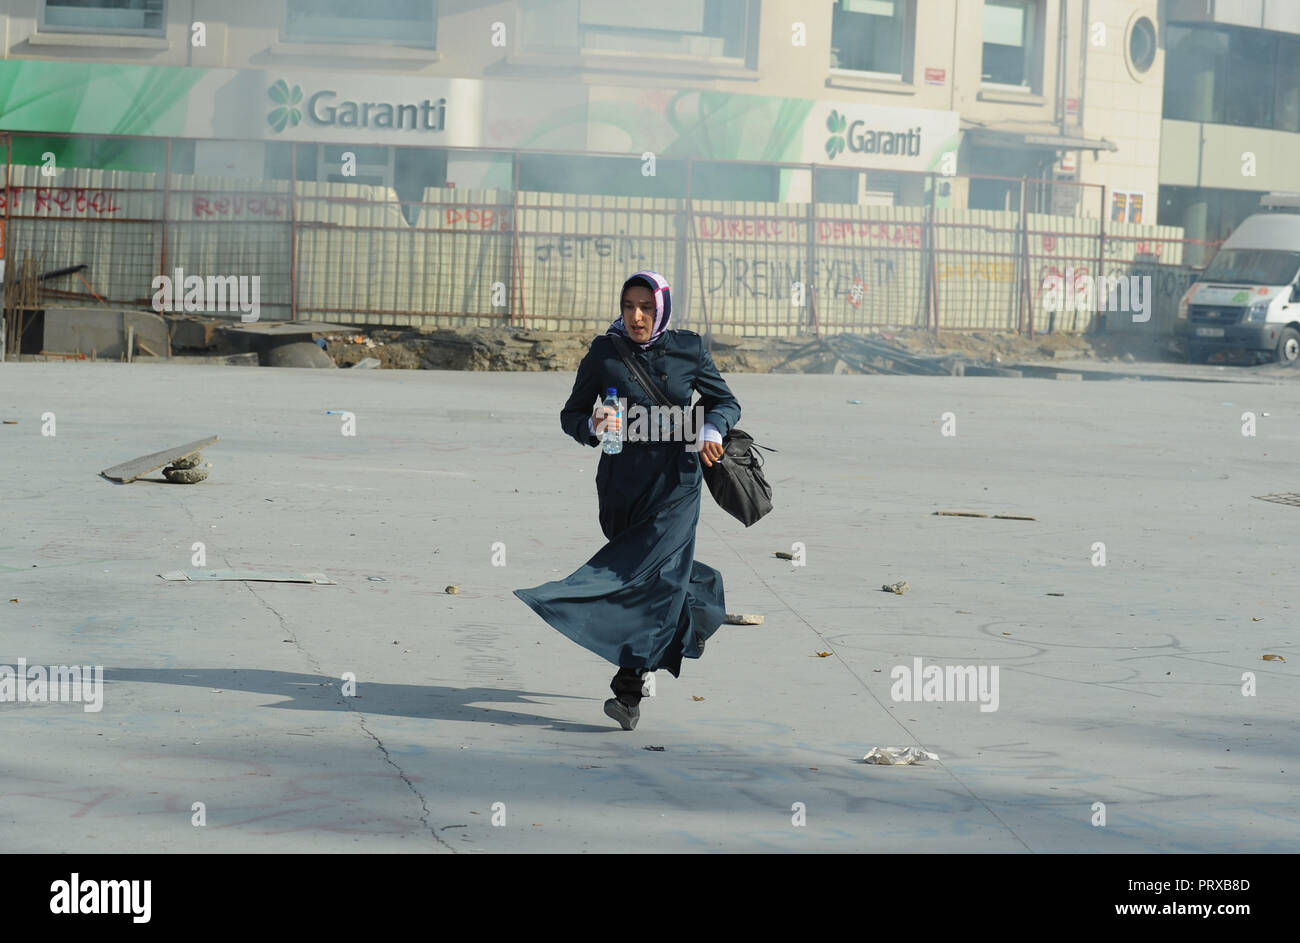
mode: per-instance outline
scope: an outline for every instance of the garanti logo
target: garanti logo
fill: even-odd
[[[844,133],[846,126],[846,119],[836,111],[832,109],[827,119],[827,128],[832,134],[824,146],[829,159],[833,159],[845,148]]]
[[[825,145],[826,154],[832,160],[845,150],[856,153],[908,156],[920,156],[922,129],[918,127],[905,132],[868,129],[865,121],[857,120],[849,123],[844,115],[833,109],[828,116],[826,124],[831,134]]]
[[[288,126],[296,126],[300,123],[302,116],[301,110],[296,106],[302,101],[303,94],[301,88],[295,84],[291,90],[284,80],[280,79],[268,88],[268,96],[277,106],[267,116],[268,123],[276,133],[281,132]]]

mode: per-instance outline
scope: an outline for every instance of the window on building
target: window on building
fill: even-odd
[[[578,49],[599,52],[623,52],[650,55],[684,55],[705,58],[744,59],[747,53],[749,33],[755,16],[753,0],[657,0],[649,6],[642,0],[524,0],[524,43],[529,49]]]
[[[909,50],[907,17],[909,4],[902,0],[836,0],[833,11],[830,62],[831,67],[901,77],[907,64]]]
[[[287,0],[285,38],[296,41],[337,43],[341,42],[388,43],[436,47],[437,0]]]
[[[1159,189],[1157,225],[1183,227],[1187,239],[1204,241],[1212,244],[1201,246],[1189,243],[1184,252],[1185,263],[1194,266],[1206,266],[1217,250],[1213,244],[1225,240],[1242,220],[1258,211],[1262,191],[1185,187],[1162,185]]]
[[[1176,24],[1168,26],[1167,35],[1163,114],[1165,118],[1300,132],[1300,40],[1262,31],[1223,27]]]
[[[319,167],[318,146],[314,144],[273,141],[265,144],[265,178],[281,180],[315,180]]]
[[[162,173],[166,165],[166,141],[161,139],[98,137],[88,135],[27,137],[17,133],[12,140],[12,160],[15,165],[41,166],[47,162],[46,153],[53,153],[58,167]],[[172,148],[172,174],[193,172],[194,141],[174,140]]]
[[[858,203],[861,189],[861,171],[856,169],[817,167],[814,171],[814,187],[816,201],[820,203],[833,203],[854,204]]]
[[[1242,30],[1230,36],[1229,60],[1236,64],[1227,69],[1224,75],[1223,122],[1230,125],[1268,128],[1273,126],[1273,84],[1277,45],[1276,38],[1266,33]]]
[[[982,80],[987,83],[1008,86],[1029,87],[1033,85],[1036,42],[1036,0],[985,0],[984,7],[982,65]]]
[[[43,28],[53,30],[104,33],[139,33],[163,35],[165,20],[165,0],[44,0]]]
[[[1274,129],[1300,133],[1300,40],[1279,38],[1275,84]]]
[[[740,163],[695,161],[692,165],[690,186],[692,198],[706,200],[763,201],[777,201],[780,188],[780,168],[765,165]]]
[[[1150,19],[1146,17],[1141,17],[1134,23],[1129,36],[1129,58],[1136,70],[1140,73],[1146,73],[1154,62],[1157,45],[1155,28]]]
[[[392,169],[393,158],[390,149],[383,146],[325,145],[320,148],[320,164],[314,179],[327,182],[384,186],[392,185],[393,174]],[[355,174],[345,175],[341,172],[344,162],[343,153],[353,153]]]
[[[1229,36],[1225,32],[1171,25],[1167,29],[1163,116],[1174,119],[1222,123],[1222,84],[1217,78],[1224,74],[1229,52]]]
[[[519,157],[519,189],[532,191],[650,197],[679,198],[685,194],[685,160],[657,160],[655,176],[643,176],[640,171],[642,164],[638,157],[606,157],[531,153],[521,153]]]

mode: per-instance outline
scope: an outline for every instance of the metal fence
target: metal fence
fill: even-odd
[[[661,272],[673,285],[679,325],[703,332],[766,336],[916,327],[944,330],[1085,331],[1099,327],[1167,333],[1176,303],[1196,273],[1184,263],[1182,229],[1106,220],[1105,190],[1097,186],[923,173],[888,175],[903,182],[887,198],[854,203],[821,202],[816,187],[819,165],[768,164],[785,175],[792,195],[785,203],[705,200],[692,193],[689,160],[683,197],[655,198],[543,192],[518,188],[520,152],[511,152],[514,187],[494,190],[426,189],[420,202],[400,201],[392,188],[352,183],[247,180],[171,173],[147,173],[65,167],[48,178],[41,167],[6,162],[0,242],[12,264],[30,254],[47,270],[85,264],[85,271],[45,293],[52,301],[152,308],[155,275],[260,276],[262,319],[321,319],[356,325],[461,326],[511,325],[550,330],[599,331],[617,312],[616,288],[629,273],[646,267]],[[1142,322],[1121,312],[1099,312],[1092,278],[1151,276],[1153,317]],[[1007,195],[1005,209],[970,209],[974,189],[995,182]]]

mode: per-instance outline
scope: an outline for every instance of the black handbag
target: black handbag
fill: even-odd
[[[724,457],[702,469],[705,481],[717,504],[748,528],[772,510],[771,496],[772,490],[762,471],[763,461],[757,449],[776,450],[756,444],[750,435],[737,428],[728,431],[723,439]],[[664,408],[672,405],[634,357],[630,347],[621,336],[610,334],[621,357],[637,381],[651,398]]]

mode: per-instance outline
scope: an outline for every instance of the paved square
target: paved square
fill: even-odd
[[[744,411],[740,426],[780,452],[766,458],[777,510],[747,531],[705,497],[696,555],[724,573],[729,611],[765,614],[762,626],[726,626],[677,681],[662,672],[636,732],[618,731],[600,710],[613,669],[550,629],[510,593],[571,572],[601,546],[593,483],[597,455],[562,435],[557,417],[573,375],[307,370],[104,364],[0,364],[0,429],[0,665],[103,665],[106,682],[102,712],[71,703],[0,703],[6,759],[0,804],[8,851],[942,851],[983,852],[1293,851],[1300,836],[1296,540],[1300,510],[1252,497],[1298,490],[1300,384],[729,374]],[[892,670],[923,665],[998,667],[997,710],[971,702],[894,701]],[[210,478],[200,485],[112,484],[97,475],[112,464],[213,433]],[[204,544],[206,568],[325,573],[336,585],[163,581],[158,573],[194,567],[195,542]],[[919,746],[940,756],[926,765],[882,767],[861,762],[874,746]],[[1034,516],[1035,521],[935,516],[937,509]],[[773,557],[802,542],[805,566]],[[1245,412],[1255,414],[1256,436],[1242,435]],[[905,595],[880,590],[906,579]]]

